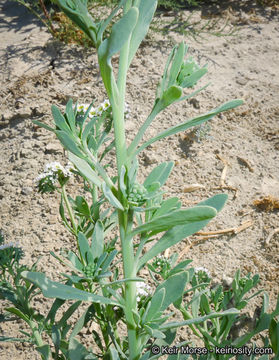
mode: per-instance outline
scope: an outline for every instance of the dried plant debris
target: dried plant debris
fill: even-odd
[[[272,196],[268,195],[269,196],[266,196],[254,201],[253,204],[255,206],[260,210],[269,212],[270,211],[278,210],[279,208],[279,198],[276,198]]]

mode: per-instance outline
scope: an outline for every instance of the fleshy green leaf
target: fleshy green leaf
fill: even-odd
[[[74,138],[64,131],[60,130],[56,130],[55,133],[59,140],[65,148],[67,150],[78,156],[83,158],[84,157],[83,154],[77,145],[74,140]]]
[[[104,195],[108,201],[109,201],[112,206],[123,211],[124,211],[124,209],[122,205],[119,201],[114,195],[110,189],[106,184],[104,181],[102,184],[102,188]]]
[[[100,188],[102,183],[101,179],[99,178],[97,174],[86,161],[82,159],[70,152],[69,155],[69,160],[74,164],[81,174],[88,182],[90,182]]]
[[[54,120],[55,123],[58,129],[62,130],[66,133],[71,133],[71,130],[65,118],[60,111],[55,105],[52,105],[51,109]]]
[[[95,46],[97,43],[96,34],[98,30],[98,24],[94,23],[93,19],[89,13],[87,7],[87,0],[77,0],[73,1],[65,0],[54,0],[54,1],[72,21],[90,38]]]
[[[117,96],[116,91],[117,88],[113,74],[112,68],[111,61],[112,56],[121,50],[124,45],[128,40],[137,22],[138,16],[138,9],[132,6],[129,11],[116,23],[112,27],[111,33],[110,37],[104,40],[99,47],[98,51],[98,55],[101,73],[105,87],[110,98],[113,92],[115,97]]]
[[[173,85],[170,87],[165,91],[164,91],[162,96],[158,103],[159,109],[158,111],[161,111],[173,103],[177,101],[181,98],[183,91],[182,87],[174,85]]]
[[[32,121],[32,122],[37,125],[48,130],[48,131],[55,132],[55,129],[50,127],[50,126],[47,125],[39,121],[35,120]]]
[[[145,253],[139,260],[138,267],[139,269],[148,261],[162,252],[174,245],[180,241],[193,234],[200,230],[207,225],[210,219],[206,220],[200,221],[197,222],[175,227],[168,231],[156,242],[154,246]],[[197,206],[202,206],[206,205],[215,208],[218,213],[223,207],[226,201],[228,196],[225,194],[218,194],[198,204]]]
[[[165,288],[162,288],[157,291],[156,291],[152,297],[151,301],[150,301],[148,309],[146,309],[144,316],[143,314],[143,319],[142,319],[144,323],[147,323],[156,317],[162,306],[165,296],[166,292]]]
[[[101,256],[104,250],[104,230],[102,222],[99,220],[98,220],[95,225],[92,237],[91,248],[91,252],[93,256],[93,259],[97,258]]]
[[[178,209],[181,207],[181,203],[177,197],[173,197],[165,200],[162,202],[158,210],[157,209],[153,216],[153,217],[157,217],[161,216],[170,212]]]
[[[79,247],[81,254],[82,258],[85,260],[87,258],[86,253],[90,253],[91,252],[91,248],[90,247],[87,239],[85,235],[81,232],[79,232],[78,235],[78,241]]]
[[[51,355],[51,350],[49,345],[46,344],[38,347],[36,347],[36,349],[41,355],[42,355],[44,360],[49,360]]]
[[[279,350],[279,322],[278,322],[274,319],[272,319],[272,320],[269,327],[269,335],[273,351],[276,354],[278,354]]]
[[[88,357],[91,353],[87,351],[87,350],[79,341],[74,338],[71,338],[69,342],[69,349],[68,354],[69,356],[69,360],[83,360],[87,358],[88,359],[95,359],[97,360],[97,357],[94,357],[92,354],[92,357]]]
[[[135,235],[139,233],[147,232],[151,232],[153,235],[158,233],[172,228],[179,225],[190,224],[213,218],[217,214],[216,210],[212,207],[206,206],[201,206],[188,209],[176,210],[169,214],[164,215],[160,217],[157,217],[148,222],[144,224],[139,226],[132,231],[132,235]]]
[[[192,87],[197,83],[200,78],[204,76],[207,72],[207,68],[205,67],[194,72],[194,73],[187,77],[185,79],[181,84],[182,89],[183,88],[187,88]]]
[[[109,298],[105,298],[105,297],[80,290],[70,286],[66,285],[53,281],[48,278],[43,274],[38,272],[34,272],[24,271],[21,276],[34,284],[39,287],[42,291],[44,296],[48,298],[58,298],[66,300],[75,300],[90,301],[96,303],[113,305],[120,306],[117,302]]]
[[[182,65],[183,63],[184,57],[187,50],[187,46],[183,43],[185,42],[181,42],[178,47],[174,55],[169,73],[168,79],[168,83],[166,87],[167,88],[175,84]]]
[[[110,355],[111,360],[120,360],[117,350],[111,345],[109,349]]]
[[[173,168],[174,164],[175,163],[171,161],[169,162],[164,162],[160,164],[153,169],[145,180],[144,183],[145,188],[155,182],[159,182],[161,186],[163,186],[167,180]]]
[[[29,319],[29,318],[18,309],[13,307],[8,307],[10,308],[5,308],[6,312],[7,310],[8,312],[16,315],[23,320],[28,323]]]
[[[141,0],[139,4],[138,9],[139,13],[136,25],[132,33],[130,43],[128,61],[128,66],[129,66],[140,44],[146,35],[150,24],[157,6],[157,0]]]
[[[186,326],[194,324],[198,324],[206,321],[211,319],[226,316],[235,315],[240,314],[238,310],[234,308],[229,309],[222,312],[213,312],[210,314],[204,316],[198,317],[180,322],[171,322],[164,324],[160,326],[160,330],[163,331],[170,329]]]
[[[73,106],[73,100],[71,99],[67,102],[66,107],[66,111],[67,119],[69,123],[69,125],[72,131],[74,132],[76,131],[75,120],[75,116]]]
[[[164,311],[169,305],[173,303],[183,295],[186,284],[188,282],[189,278],[189,274],[186,272],[181,272],[179,273],[174,275],[170,277],[165,281],[158,286],[153,296],[154,298],[158,292],[162,289],[164,289],[165,293],[161,307],[160,306],[160,311]]]
[[[243,100],[233,100],[222,105],[216,109],[209,112],[208,113],[192,119],[185,122],[172,127],[160,133],[156,136],[147,141],[136,150],[134,155],[138,154],[148,146],[153,143],[164,138],[175,134],[179,132],[184,131],[190,128],[191,127],[199,125],[211,119],[216,115],[224,111],[226,111],[234,108],[243,104]]]

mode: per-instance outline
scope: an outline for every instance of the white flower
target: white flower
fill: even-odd
[[[80,113],[84,112],[84,109],[85,105],[83,104],[78,104],[77,107],[77,112],[82,112]]]
[[[110,103],[108,99],[106,99],[101,105],[104,111],[108,109],[110,107]]]
[[[76,170],[75,169],[72,163],[69,162],[66,166],[65,168],[65,172],[67,175],[67,177],[70,177],[72,175],[72,171]]]
[[[84,104],[84,111],[85,113],[88,109],[90,105],[91,104]]]
[[[137,298],[137,302],[139,302],[140,301],[142,297],[146,297],[150,295],[151,289],[151,287],[145,283],[143,282],[137,282],[136,284]]]
[[[97,115],[96,109],[92,107],[89,113],[89,118],[92,118]]]
[[[206,275],[210,278],[211,278],[211,274],[210,274],[209,270],[203,267],[199,267],[195,268],[195,273],[203,272],[207,274]]]
[[[69,163],[65,168],[58,162],[54,162],[48,163],[45,165],[44,172],[38,175],[38,176],[34,181],[35,185],[39,187],[41,180],[46,179],[47,179],[47,181],[53,185],[58,181],[59,172],[62,173],[65,178],[69,178],[72,174],[72,170],[74,170],[74,169],[73,165]]]
[[[101,116],[103,112],[103,109],[102,104],[98,106],[96,110],[97,114],[97,115]]]
[[[10,243],[4,244],[0,246],[0,250],[3,250],[9,248],[18,247],[18,244],[15,244],[11,242]]]
[[[128,103],[126,102],[125,101],[124,114],[125,119],[129,119],[131,110],[130,111],[130,107]]]

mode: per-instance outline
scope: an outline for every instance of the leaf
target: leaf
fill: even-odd
[[[58,354],[60,346],[61,340],[61,333],[57,326],[55,325],[53,325],[52,328],[51,336],[53,343],[55,347],[55,353]]]
[[[196,71],[192,74],[189,76],[185,77],[184,81],[182,82],[180,86],[183,88],[187,88],[192,87],[196,84],[199,79],[204,76],[207,72],[208,71],[206,67],[205,67]]]
[[[152,170],[144,182],[144,186],[146,187],[150,185],[155,182],[159,182],[161,186],[164,185],[168,178],[173,168],[174,164],[173,160],[169,162],[164,162],[160,164]]]
[[[199,125],[209,120],[219,113],[232,109],[244,103],[243,102],[242,100],[233,100],[222,105],[216,109],[209,112],[205,114],[187,121],[172,127],[160,133],[156,136],[147,141],[137,149],[133,155],[137,155],[138,154],[148,146],[153,143],[164,138],[175,134],[179,132],[184,131],[191,127]]]
[[[73,106],[73,100],[71,99],[70,98],[66,105],[66,113],[67,119],[69,123],[69,125],[71,129],[75,134],[76,130],[75,121],[75,116]]]
[[[76,144],[73,138],[74,137],[72,137],[64,131],[60,130],[56,130],[55,133],[59,140],[65,148],[67,150],[78,156],[83,158],[84,157],[83,154],[79,148]]]
[[[157,0],[141,0],[138,7],[138,13],[139,11],[138,17],[135,28],[133,29],[131,37],[129,50],[128,61],[128,66],[129,66],[140,44],[145,37],[147,33],[154,14],[157,6]]]
[[[78,212],[86,216],[90,217],[91,215],[90,209],[88,204],[86,200],[83,196],[77,196],[75,200],[75,202],[77,209]]]
[[[173,85],[164,91],[162,96],[158,103],[159,109],[158,111],[161,111],[173,103],[177,101],[181,98],[183,91],[182,87],[174,85]]]
[[[36,120],[32,120],[33,123],[52,132],[55,132],[55,129],[50,127],[50,126],[47,125],[41,122]]]
[[[169,214],[164,215],[159,217],[157,217],[146,223],[134,229],[131,234],[133,236],[139,233],[147,232],[151,232],[153,235],[158,233],[169,229],[179,225],[190,224],[198,222],[209,219],[211,219],[216,216],[217,212],[213,207],[205,206],[197,206],[189,209],[176,210]]]
[[[98,43],[97,48],[102,41],[102,37],[105,30],[111,21],[118,11],[122,6],[125,2],[127,0],[122,0],[118,2],[120,3],[113,9],[113,10],[107,18],[103,21],[102,22],[97,34],[97,41]]]
[[[156,217],[161,216],[170,212],[178,209],[181,207],[181,203],[177,197],[173,197],[165,200],[162,202],[158,210],[157,209],[153,216],[154,217]]]
[[[52,105],[51,109],[54,120],[55,123],[58,129],[62,130],[66,133],[71,133],[71,130],[65,118],[60,111],[55,105]]]
[[[87,6],[87,0],[77,0],[73,1],[63,0],[55,0],[55,2],[72,21],[90,38],[96,47],[97,43],[96,34],[98,30],[98,26],[94,22],[91,16],[88,11]]]
[[[57,327],[60,328],[65,328],[67,324],[67,321],[72,315],[79,307],[81,305],[82,301],[77,301],[69,307],[63,314],[63,315],[57,324]]]
[[[210,219],[206,220],[200,221],[197,222],[175,227],[168,231],[157,241],[155,245],[144,254],[139,260],[138,265],[138,270],[148,261],[159,254],[177,243],[187,237],[195,233],[200,230],[207,225]],[[223,207],[228,197],[226,194],[218,194],[198,204],[197,206],[202,206],[206,205],[215,208],[218,213]]]
[[[104,249],[104,230],[102,222],[99,220],[95,223],[94,230],[92,235],[91,248],[91,252],[93,256],[93,259],[100,257],[103,253]]]
[[[5,308],[6,312],[7,310],[8,312],[16,315],[24,321],[28,323],[29,322],[29,318],[18,309],[13,307],[8,307],[10,308]]]
[[[197,204],[197,206],[207,206],[214,207],[218,213],[219,212],[220,212],[224,206],[228,198],[228,195],[226,194],[218,194],[205,200]]]
[[[43,360],[47,360],[50,359],[51,354],[51,350],[49,345],[46,344],[38,347],[36,347],[36,349],[43,357]]]
[[[169,72],[168,83],[166,86],[166,88],[168,88],[176,83],[176,81],[182,65],[183,63],[184,57],[187,50],[187,46],[183,43],[185,42],[181,42],[175,52],[172,62],[171,67]]]
[[[58,298],[66,300],[75,300],[90,301],[94,303],[113,305],[120,306],[117,302],[111,299],[84,291],[75,288],[70,286],[66,285],[53,281],[48,278],[42,273],[36,272],[23,271],[21,276],[34,284],[39,287],[42,291],[44,296],[48,298]]]
[[[53,322],[55,321],[55,317],[57,312],[61,306],[65,303],[65,300],[57,299],[53,302],[51,309],[50,309],[48,314],[46,318],[46,322],[51,321],[49,322]]]
[[[86,161],[82,159],[70,152],[69,155],[69,160],[74,164],[81,174],[86,180],[92,184],[94,184],[98,187],[100,188],[102,183],[101,179],[99,178],[97,174]]]
[[[275,322],[277,321],[274,319],[272,319],[269,328],[269,336],[271,343],[273,351],[276,354],[278,354],[279,350],[279,322]]]
[[[148,305],[149,305],[144,314],[142,319],[143,323],[147,323],[156,317],[162,306],[165,296],[166,292],[165,288],[161,288],[161,289],[155,292],[151,299],[151,300]]]
[[[74,252],[70,251],[69,251],[67,255],[67,257],[71,263],[72,263],[75,268],[81,271],[82,271],[83,267],[83,266],[80,260]]]
[[[78,241],[79,249],[81,253],[81,255],[84,261],[88,258],[87,257],[86,254],[91,252],[91,248],[90,247],[87,239],[85,235],[81,232],[79,232],[78,235]]]
[[[109,348],[110,358],[112,360],[120,360],[120,358],[116,349],[111,345]]]
[[[20,338],[10,337],[4,336],[0,336],[0,342],[14,342],[27,343],[25,342],[29,343],[32,341],[28,338]]]
[[[112,26],[111,33],[110,37],[104,40],[101,44],[98,49],[98,55],[100,67],[100,71],[109,97],[111,97],[113,92],[115,93],[117,86],[113,75],[111,61],[112,56],[121,50],[122,48],[128,40],[137,22],[138,14],[138,9],[132,6],[127,13],[116,23]]]
[[[153,296],[154,298],[158,292],[162,289],[164,289],[165,293],[165,295],[162,304],[160,308],[160,311],[164,311],[167,307],[178,299],[183,295],[186,284],[189,280],[189,276],[187,272],[181,272],[179,273],[174,275],[170,277],[158,286]]]
[[[122,205],[119,201],[114,195],[110,189],[104,181],[102,184],[103,195],[104,193],[105,198],[109,201],[112,206],[123,211],[124,211],[124,209]]]
[[[171,322],[164,324],[160,326],[160,330],[163,331],[170,329],[196,324],[198,324],[206,321],[211,319],[226,316],[235,315],[240,314],[238,310],[234,308],[229,309],[222,312],[213,312],[210,314],[203,316],[190,319],[180,322]]]
[[[85,327],[88,322],[89,321],[91,320],[95,313],[95,307],[92,303],[85,311],[82,315],[76,322],[69,338],[69,340],[75,338],[82,329],[84,327]]]
[[[84,346],[74,338],[71,338],[69,342],[69,353],[68,351],[69,356],[69,360],[82,360],[86,359],[89,354],[90,354]],[[97,358],[95,359],[97,360]]]

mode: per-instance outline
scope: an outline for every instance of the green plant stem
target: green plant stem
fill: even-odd
[[[105,170],[99,162],[97,161],[87,147],[84,150],[87,157],[87,161],[89,165],[96,169],[99,174],[103,179],[110,189],[114,187],[114,185],[113,183],[107,174]]]
[[[65,202],[70,219],[75,235],[77,236],[77,228],[74,216],[73,211],[68,199],[65,186],[64,184],[62,187],[62,193],[63,199]]]
[[[39,347],[44,345],[44,343],[42,339],[41,335],[38,329],[37,325],[34,321],[30,320],[28,322],[30,327],[32,331],[32,333],[35,339],[36,345]]]
[[[135,150],[139,144],[145,132],[152,122],[158,113],[159,112],[157,108],[156,103],[151,112],[144,123],[139,130],[136,135],[132,142],[128,148],[128,155],[131,159],[133,156],[133,154]]]
[[[136,277],[136,269],[134,261],[134,257],[133,238],[129,235],[132,225],[133,211],[129,210],[128,212],[119,211],[119,221],[121,244],[122,250],[123,262],[124,278],[132,278]],[[140,354],[139,342],[138,342],[136,330],[136,325],[134,320],[133,311],[137,312],[136,291],[136,282],[132,281],[125,283],[125,314],[127,322],[127,326],[129,347],[129,360],[136,360],[139,358]]]

